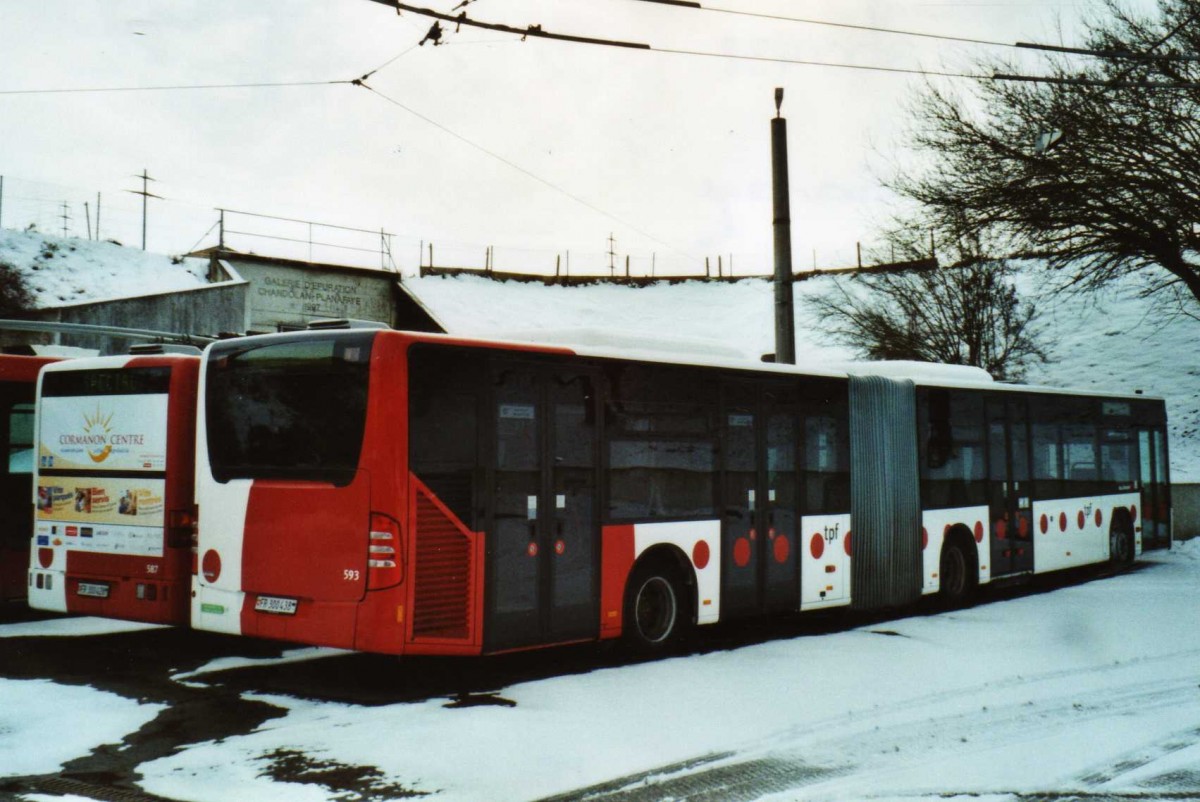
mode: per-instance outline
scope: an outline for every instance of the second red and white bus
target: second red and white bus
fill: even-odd
[[[32,516],[28,506],[34,461],[33,431],[35,391],[38,374],[42,367],[57,360],[53,358],[0,354],[0,442],[7,443],[7,459],[0,463],[0,504],[7,513],[0,518],[0,603],[26,600],[26,577],[29,560]]]
[[[34,486],[34,541],[27,565],[29,604],[33,608],[157,623],[187,624],[191,573],[195,426],[199,356],[164,352],[161,347],[141,347],[141,355],[79,359],[50,366],[42,374],[37,391],[37,457]]]
[[[198,572],[194,579],[191,621],[196,628],[393,654],[478,654],[624,636],[649,649],[667,645],[689,626],[767,614],[841,607],[871,609],[905,605],[931,593],[961,604],[978,585],[1095,563],[1129,564],[1143,548],[1169,547],[1171,535],[1164,402],[1135,394],[1093,394],[993,383],[981,371],[884,364],[839,371],[740,363],[716,364],[355,328],[250,337],[210,345],[203,364],[197,437]]]

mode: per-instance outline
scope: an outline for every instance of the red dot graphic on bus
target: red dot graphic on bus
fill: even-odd
[[[1048,533],[1049,523],[1048,517],[1046,514],[1042,514],[1040,518],[1040,522],[1039,524],[1041,533],[1044,534]]]
[[[1028,537],[1029,521],[1025,516],[1021,515],[1018,518],[1018,536],[1020,539],[1024,539]]]
[[[710,548],[706,541],[700,540],[694,546],[692,556],[693,563],[697,569],[702,570],[708,565],[710,558]]]
[[[1096,509],[1094,516],[1095,524],[1097,527],[1101,527],[1103,522],[1103,517],[1101,509]]]
[[[777,536],[773,542],[773,549],[774,557],[777,562],[782,564],[786,562],[790,553],[790,545],[787,536]]]
[[[921,546],[922,550],[926,549],[928,545],[928,531],[926,527],[922,527],[921,534],[922,534],[921,541]]]
[[[38,548],[38,560],[39,564],[42,568],[47,569],[52,565],[54,554],[53,549],[47,548]]]
[[[1082,510],[1077,513],[1077,523],[1079,529],[1083,529],[1085,525],[1085,516]]]
[[[845,554],[848,556],[852,556],[851,542],[852,536],[852,532],[848,531],[845,537],[843,542]]]
[[[1067,517],[1065,512],[1061,512],[1059,518],[1059,525],[1060,531],[1065,532],[1067,528]]]
[[[751,549],[749,540],[745,537],[741,537],[735,541],[733,549],[733,556],[735,563],[738,567],[744,567],[749,564],[750,559]]]
[[[556,555],[562,555],[565,551],[566,545],[564,540],[560,539],[555,541],[555,551]]]
[[[981,543],[983,539],[984,531],[983,525],[981,521],[977,521],[974,528],[974,537],[977,543]]]
[[[528,556],[533,557],[537,555],[539,550],[536,542],[530,542],[527,548],[527,552]]]
[[[204,577],[207,582],[213,583],[217,581],[221,572],[221,560],[219,555],[215,550],[209,549],[204,555],[202,561],[202,572]]]
[[[819,559],[823,556],[825,545],[823,534],[818,533],[813,535],[810,541],[810,551],[814,559]]]
[[[1007,538],[1007,523],[1004,519],[996,521],[994,528],[996,539],[1002,540]]]

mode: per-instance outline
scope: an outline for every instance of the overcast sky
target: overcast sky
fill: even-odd
[[[148,248],[172,253],[214,243],[217,206],[393,233],[394,260],[402,270],[414,270],[420,243],[434,242],[437,264],[481,265],[490,244],[500,269],[552,269],[556,255],[570,251],[573,271],[605,267],[610,233],[620,262],[629,253],[636,272],[702,269],[704,256],[732,255],[739,274],[771,269],[769,124],[775,86],[785,87],[790,149],[795,266],[849,264],[857,239],[869,244],[887,212],[888,195],[878,187],[903,143],[904,101],[923,79],[900,74],[595,47],[448,26],[441,46],[416,47],[433,21],[365,0],[41,0],[37,4],[8,0],[0,14],[0,91],[348,80],[385,65],[367,81],[378,93],[346,84],[90,94],[0,94],[0,174],[6,178],[0,224],[62,231],[65,200],[70,233],[84,237],[97,192],[102,193],[101,235],[140,245],[140,186],[134,175],[147,168],[163,201],[151,201]],[[656,48],[915,69],[968,71],[977,56],[1016,56],[1013,50],[727,14],[627,0],[474,0],[465,10],[479,21],[647,43]],[[1096,4],[1014,0],[706,0],[705,6],[991,40],[1078,44],[1078,19]],[[308,228],[233,217],[228,229],[306,240]],[[230,234],[228,243],[239,250],[304,257],[287,242]],[[314,239],[373,249],[380,238],[316,231]],[[379,263],[370,253],[324,250],[315,259]],[[448,12],[459,0],[429,0],[428,6]]]

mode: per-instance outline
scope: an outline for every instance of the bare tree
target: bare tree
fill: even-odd
[[[5,316],[32,308],[34,301],[33,296],[26,283],[24,275],[14,266],[4,261],[0,261],[0,316]]]
[[[1092,287],[1133,272],[1146,276],[1145,294],[1164,293],[1178,299],[1185,314],[1200,317],[1200,238],[1193,224],[1200,219],[1200,53],[1200,0],[1157,0],[1156,12],[1143,16],[1124,9],[1119,0],[1104,0],[1104,13],[1088,26],[1087,47],[1108,54],[1104,57],[1057,56],[1046,60],[1044,75],[1063,82],[984,81],[965,96],[929,84],[911,106],[916,126],[913,143],[930,157],[926,169],[900,174],[890,186],[919,204],[939,228],[962,234],[986,228],[1007,236],[1010,252],[1040,252],[1076,287]],[[990,62],[983,67],[996,73],[1019,73],[1012,64]]]
[[[974,259],[957,265],[917,271],[857,275],[839,280],[831,291],[809,298],[809,306],[825,319],[828,336],[855,349],[868,359],[902,359],[981,367],[1000,380],[1020,381],[1030,365],[1048,360],[1047,351],[1037,342],[1041,331],[1036,306],[1021,299],[1012,280],[1013,268],[1001,260]]]

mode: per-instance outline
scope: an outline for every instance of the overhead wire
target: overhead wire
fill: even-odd
[[[0,95],[72,94],[159,91],[261,88],[301,87],[344,84],[351,84],[352,80],[323,80],[325,81],[269,82],[221,84],[167,85],[120,87],[85,87],[0,90]]]
[[[992,76],[993,80],[1090,86],[1114,88],[1193,89],[1199,86],[1196,82],[1178,81],[1174,82],[1154,81],[1143,81],[1131,82],[1126,80],[1139,65],[1134,62],[1111,79],[1073,78],[1062,76],[1028,76],[996,73]],[[1146,60],[1153,60],[1153,52],[1180,33],[1187,25],[1200,19],[1200,11],[1196,11],[1186,17],[1163,36],[1154,42],[1145,53]]]
[[[467,145],[479,151],[585,207],[619,224],[684,256],[693,257],[654,235],[542,177],[522,166],[463,135],[364,82],[358,82],[357,85],[368,90],[382,99],[457,139]]]
[[[1014,43],[944,34],[939,34],[858,24],[746,11],[727,8],[706,6],[696,2],[684,2],[680,0],[634,0],[638,2],[660,4],[709,12],[778,21],[782,21],[860,31],[924,38],[970,44],[1001,47],[1014,47]]]
[[[748,61],[824,67],[852,70],[927,76],[983,80],[990,76],[917,68],[905,68],[784,58],[780,57],[753,56],[704,51],[663,48],[652,48],[650,52]]]

